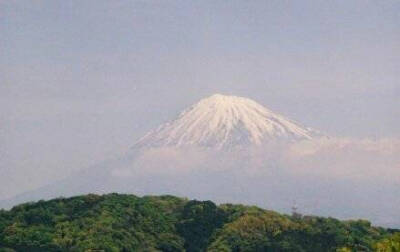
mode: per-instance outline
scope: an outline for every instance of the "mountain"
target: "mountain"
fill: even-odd
[[[187,252],[210,251],[352,251],[397,251],[400,246],[400,230],[393,230],[371,226],[370,221],[362,220],[340,221],[336,219],[311,216],[303,216],[297,213],[290,216],[252,206],[228,204],[217,205],[211,201],[190,200],[169,195],[138,197],[134,195],[111,194],[98,196],[91,194],[69,198],[62,198],[19,205],[8,211],[0,211],[0,251],[162,251]]]
[[[8,209],[17,204],[28,201],[93,193],[101,194],[114,192],[147,195],[167,194],[200,199],[210,199],[218,203],[227,202],[253,204],[283,212],[289,212],[295,201],[303,213],[324,216],[334,216],[340,219],[362,218],[371,220],[374,224],[389,227],[400,228],[400,189],[396,170],[399,153],[386,148],[387,144],[383,145],[368,141],[360,141],[353,144],[347,144],[352,140],[338,141],[331,137],[325,137],[317,131],[303,126],[280,115],[247,98],[217,94],[201,100],[181,113],[176,119],[166,123],[147,134],[131,146],[126,152],[111,160],[100,161],[95,165],[84,169],[60,181],[52,181],[47,185],[0,202],[0,208]]]
[[[250,170],[255,166],[251,162],[250,146],[264,149],[265,144],[280,142],[293,142],[312,139],[318,135],[317,131],[303,127],[299,124],[271,111],[251,99],[241,97],[216,94],[201,100],[182,112],[176,119],[166,123],[142,137],[124,154],[112,160],[103,161],[99,160],[98,164],[83,170],[65,179],[19,195],[8,200],[0,201],[0,207],[8,208],[16,204],[30,200],[47,199],[59,196],[72,196],[76,194],[118,192],[144,194],[154,194],[167,193],[197,197],[207,196],[215,200],[234,200],[233,195],[241,194],[242,187],[247,187],[247,181],[242,185],[238,183],[236,169],[245,170]],[[277,152],[273,148],[265,149],[266,153],[273,156]],[[207,181],[207,188],[199,181]],[[274,160],[267,161],[272,164]],[[224,196],[218,195],[223,192]]]
[[[256,102],[248,98],[216,94],[204,99],[203,99],[188,109],[182,112],[179,117],[175,120],[162,125],[157,129],[148,133],[133,146],[137,148],[174,146],[174,147],[195,146],[199,146],[220,149],[234,148],[239,146],[258,145],[271,141],[290,141],[310,139],[321,134],[314,130],[303,127],[297,123],[275,113]]]

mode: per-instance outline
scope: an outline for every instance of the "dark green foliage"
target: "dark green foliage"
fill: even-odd
[[[171,196],[151,197],[140,198],[132,195],[122,195],[112,194],[102,196],[92,195],[75,197],[68,199],[57,199],[45,202],[19,205],[8,212],[3,210],[0,215],[0,242],[1,246],[19,251],[79,251],[93,249],[111,251],[155,250],[159,248],[165,251],[182,251],[184,241],[180,236],[176,235],[175,226],[178,214],[186,201]]]
[[[349,249],[348,251],[373,251],[372,249],[378,240],[388,236],[388,231],[382,228],[371,227],[370,222],[361,220],[357,221],[341,221],[331,218],[326,218],[307,216],[300,219],[281,215],[273,212],[265,211],[253,211],[244,212],[241,217],[225,225],[223,229],[219,231],[215,239],[209,247],[209,251],[322,251],[347,251],[345,249]]]
[[[225,216],[223,210],[219,209],[213,202],[209,201],[198,201],[194,200],[188,202],[184,207],[181,217],[181,221],[177,224],[179,233],[185,240],[185,248],[189,251],[203,251],[206,249],[209,242],[209,239],[216,229],[221,227],[225,221]]]
[[[103,196],[93,195],[79,196],[66,199],[62,198],[19,205],[8,211],[0,210],[0,252],[25,251],[166,251],[170,252],[181,251],[374,251],[396,251],[400,244],[398,231],[372,227],[368,221],[340,221],[332,218],[310,217],[294,218],[255,207],[227,204],[219,206],[210,201],[191,201],[171,196],[155,196],[137,197],[133,195],[108,194]]]

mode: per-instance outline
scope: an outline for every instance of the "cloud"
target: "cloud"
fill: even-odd
[[[395,227],[399,225],[400,200],[397,196],[400,192],[400,140],[392,138],[380,139],[331,138],[323,138],[314,140],[285,144],[276,143],[263,146],[224,151],[216,151],[204,148],[157,148],[144,150],[118,168],[113,169],[112,175],[122,179],[128,179],[135,189],[150,194],[168,193],[201,199],[210,199],[220,202],[237,202],[257,205],[280,211],[289,211],[293,201],[296,201],[302,213],[336,217],[344,219],[353,218],[363,218],[371,220],[376,224]]]
[[[112,171],[112,175],[119,177],[151,175],[158,175],[185,174],[193,171],[195,167],[199,167],[206,162],[206,152],[197,148],[189,148],[183,149],[168,147],[161,148],[151,148],[140,151],[138,155],[134,153],[135,157],[128,160],[132,160],[117,168]]]
[[[391,183],[400,183],[400,140],[396,138],[374,139],[339,138],[321,138],[312,140],[306,140],[288,144],[276,143],[255,147],[241,148],[236,150],[220,151],[204,148],[177,148],[173,147],[153,148],[142,150],[133,160],[113,170],[113,176],[166,175],[178,176],[184,174],[204,172],[234,172],[243,176],[274,176],[277,172],[293,176],[309,176],[332,179],[385,181]]]
[[[286,152],[283,161],[291,168],[293,172],[300,174],[310,174],[339,179],[352,179],[375,180],[398,183],[400,182],[400,140],[392,138],[380,139],[329,138],[321,138],[321,139],[310,141],[304,141],[291,145]]]

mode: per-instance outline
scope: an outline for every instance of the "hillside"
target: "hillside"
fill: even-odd
[[[340,221],[335,219],[309,216],[289,216],[251,206],[224,204],[218,206],[210,201],[189,200],[171,196],[152,196],[138,197],[133,195],[110,194],[101,196],[91,194],[88,195],[22,204],[8,211],[0,210],[0,251],[149,251],[373,251],[399,251],[387,249],[400,245],[400,235],[392,230],[371,226],[369,222],[364,220],[350,221]]]

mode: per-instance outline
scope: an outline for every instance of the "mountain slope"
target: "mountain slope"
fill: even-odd
[[[211,147],[219,149],[246,145],[250,144],[257,145],[270,141],[282,140],[287,141],[306,139],[310,139],[319,134],[315,131],[301,126],[295,122],[289,120],[278,114],[276,114],[254,101],[246,98],[234,96],[226,96],[217,94],[202,100],[180,114],[176,120],[162,125],[157,129],[150,132],[136,143],[134,147],[155,147],[172,146],[176,147],[187,146],[196,146]]]
[[[89,195],[23,204],[15,207],[9,211],[0,211],[0,251],[90,251],[94,250],[111,251],[272,251],[336,251],[347,248],[351,251],[371,251],[380,239],[384,239],[391,245],[399,241],[391,240],[391,236],[396,230],[372,227],[368,221],[340,221],[330,218],[297,215],[292,217],[254,207],[239,205],[225,204],[218,206],[210,201],[189,200],[171,196],[152,196],[138,197],[134,195],[126,195],[110,194],[101,196]],[[386,246],[382,241],[380,246]]]

